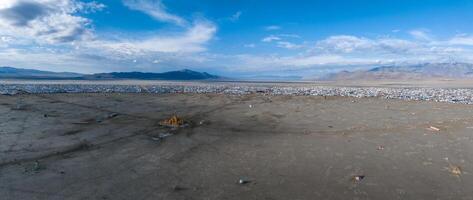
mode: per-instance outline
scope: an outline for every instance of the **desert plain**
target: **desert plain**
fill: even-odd
[[[240,95],[220,94],[76,93],[72,94],[21,94],[0,96],[0,199],[177,199],[263,199],[267,200],[306,199],[473,199],[473,105],[365,97],[270,95],[257,93]],[[185,125],[177,127],[163,126],[160,122],[174,115],[184,120]]]

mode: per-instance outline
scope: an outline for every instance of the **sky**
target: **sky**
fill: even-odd
[[[143,0],[0,0],[0,65],[43,70],[94,73],[117,71],[161,72],[174,70],[189,69],[233,77],[272,76],[297,76],[308,77],[343,70],[355,70],[386,65],[409,65],[432,62],[460,62],[473,63],[473,1],[463,0],[290,0]]]

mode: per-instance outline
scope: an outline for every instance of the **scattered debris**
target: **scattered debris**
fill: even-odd
[[[37,172],[37,171],[41,170],[41,167],[39,161],[35,161],[33,169],[33,171]]]
[[[163,139],[165,138],[174,135],[171,133],[161,133],[157,136]]]
[[[435,131],[440,131],[440,129],[436,127],[432,126],[431,125],[428,129],[428,130]]]
[[[173,187],[173,190],[176,191],[183,191],[188,189],[188,188],[177,185]]]
[[[244,185],[245,184],[251,183],[251,180],[250,180],[246,178],[240,178],[238,182],[238,184]]]
[[[261,90],[256,90],[256,93],[265,93],[267,91]]]
[[[98,123],[102,122],[103,118],[99,118],[101,117],[97,118],[91,118],[76,122],[72,122],[72,124],[86,125],[91,124]]]
[[[21,94],[63,93],[79,93],[83,92],[92,93],[98,93],[102,92],[113,93],[154,93],[158,94],[169,93],[175,93],[178,91],[185,93],[209,93],[232,94],[239,95],[250,94],[257,91],[265,91],[265,94],[272,95],[312,95],[323,96],[326,98],[333,96],[344,96],[360,98],[363,97],[379,97],[389,99],[420,100],[467,104],[473,104],[473,94],[472,90],[457,88],[410,88],[372,87],[368,88],[360,87],[344,87],[322,86],[290,86],[284,87],[276,86],[267,86],[255,87],[252,85],[242,85],[212,84],[208,83],[188,85],[189,84],[175,84],[171,85],[165,84],[160,84],[136,87],[131,87],[128,85],[115,85],[117,84],[103,85],[75,84],[38,84],[4,84],[0,85],[0,94],[10,94],[14,95]]]
[[[333,126],[329,125],[328,128],[333,128]]]
[[[203,126],[201,125],[208,125],[212,123],[208,120],[201,120],[200,122],[199,120],[199,125]]]
[[[384,150],[384,146],[383,145],[379,145],[377,148],[377,150]]]
[[[43,116],[44,118],[53,117],[59,117],[59,115],[55,114],[44,114]]]
[[[45,169],[45,167],[41,165],[39,161],[35,161],[32,165],[28,165],[24,168],[24,172],[27,173],[35,174],[44,169]]]
[[[429,161],[424,161],[421,163],[425,166],[432,165],[433,163]]]
[[[171,118],[161,121],[159,124],[163,126],[178,127],[183,127],[181,126],[185,125],[184,120],[175,115],[174,114]]]
[[[108,115],[107,118],[109,119],[117,117],[119,114],[117,113],[112,113]]]
[[[462,175],[462,171],[461,167],[452,165],[450,165],[448,169],[451,174],[458,177]]]
[[[103,122],[104,119],[101,117],[97,118],[95,121],[96,123],[100,123]]]
[[[157,141],[161,141],[168,137],[174,135],[171,133],[159,133],[158,136],[151,137],[152,140]]]
[[[77,130],[70,130],[60,135],[64,136],[73,135],[74,135],[79,133],[83,131],[84,130],[79,129]]]
[[[117,113],[112,113],[110,114],[109,114],[103,117],[97,117],[95,120],[96,123],[102,123],[103,121],[117,117],[119,114]]]
[[[352,181],[356,183],[362,181],[365,177],[365,175],[356,175],[352,177]]]

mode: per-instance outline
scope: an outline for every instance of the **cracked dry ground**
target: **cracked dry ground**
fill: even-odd
[[[372,98],[359,99],[338,97],[280,96],[248,95],[238,96],[207,94],[171,94],[163,95],[141,94],[50,94],[36,95],[0,96],[0,199],[217,199],[447,199],[473,199],[473,123],[472,106],[425,102],[413,102]],[[159,122],[175,113],[188,121],[189,126],[174,130],[159,126]],[[173,133],[172,136],[157,140],[162,133]],[[363,174],[364,179],[354,182],[352,177]],[[250,180],[248,184],[237,184],[240,178]],[[441,130],[428,130],[432,126]]]

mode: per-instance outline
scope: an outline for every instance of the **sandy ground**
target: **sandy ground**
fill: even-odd
[[[157,95],[147,94],[55,94],[39,95],[0,96],[0,199],[111,199],[115,200],[126,199],[261,199],[265,200],[310,199],[473,199],[473,106],[462,105],[367,98],[360,99],[339,97],[279,96],[249,95],[245,96],[178,94]],[[160,126],[159,122],[175,113],[187,120],[190,126],[174,129]],[[354,181],[352,176],[365,176],[359,181]],[[158,138],[165,133],[174,134],[163,139]],[[240,179],[248,180],[247,184],[238,184]],[[428,130],[432,126],[440,131]]]

